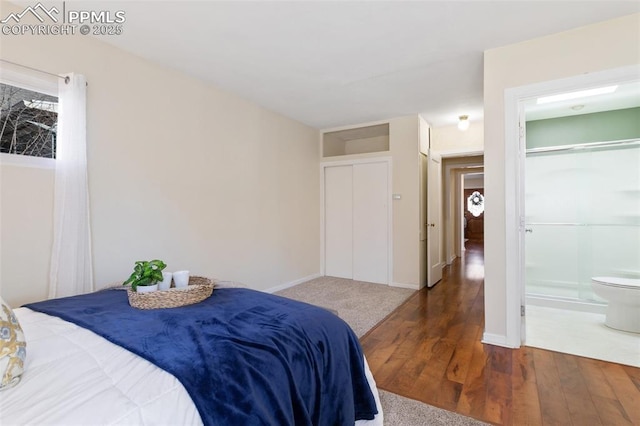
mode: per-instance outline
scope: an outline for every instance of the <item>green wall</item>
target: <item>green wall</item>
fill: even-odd
[[[527,148],[535,148],[617,140],[640,138],[640,107],[579,115],[558,118],[530,121],[526,122],[526,142]]]

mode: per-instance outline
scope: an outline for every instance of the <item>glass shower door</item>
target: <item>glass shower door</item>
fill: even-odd
[[[558,150],[532,150],[526,157],[525,204],[526,217],[525,264],[527,296],[582,302],[601,302],[591,289],[591,276],[613,276],[640,277],[640,172],[640,141],[626,141],[620,143],[584,145]]]

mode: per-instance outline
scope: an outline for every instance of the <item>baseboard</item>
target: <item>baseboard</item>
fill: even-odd
[[[505,335],[500,335],[489,333],[484,332],[481,342],[485,344],[489,344],[509,348],[515,348],[520,347],[508,343],[507,339]]]
[[[410,289],[415,290],[419,290],[420,288],[419,284],[409,284],[393,282],[389,284],[390,287],[394,287]]]
[[[317,273],[298,279],[279,285],[263,290],[264,292],[269,293],[274,293],[294,286],[302,283],[323,276],[319,273]],[[388,285],[391,287],[406,288],[406,289],[419,290],[420,288],[418,284],[412,284],[398,283],[394,282]]]
[[[316,273],[311,275],[294,280],[280,285],[276,286],[263,290],[264,292],[269,293],[274,293],[294,286],[313,279],[320,277],[321,275],[320,273]]]

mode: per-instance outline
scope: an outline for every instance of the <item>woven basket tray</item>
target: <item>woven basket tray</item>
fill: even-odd
[[[137,293],[128,288],[127,292],[130,306],[140,309],[149,309],[172,308],[198,303],[211,296],[214,286],[214,281],[206,277],[192,276],[189,279],[189,283],[188,287],[180,288],[171,288],[168,290],[145,293]]]

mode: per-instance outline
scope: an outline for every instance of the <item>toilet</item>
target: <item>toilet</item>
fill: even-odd
[[[616,277],[592,277],[592,288],[596,295],[608,301],[605,325],[611,328],[628,332],[640,333],[640,279],[636,279]]]

